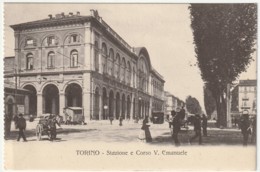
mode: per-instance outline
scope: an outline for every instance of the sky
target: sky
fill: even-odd
[[[103,20],[107,23],[132,47],[146,47],[150,57],[152,66],[164,77],[165,83],[164,90],[169,92],[183,100],[189,95],[198,99],[203,110],[204,109],[203,90],[203,82],[200,75],[200,71],[195,64],[197,62],[194,50],[192,31],[190,25],[190,16],[188,8],[188,4],[33,4],[29,3],[11,4],[9,3],[4,5],[4,50],[5,56],[14,56],[14,34],[9,25],[15,24],[48,18],[49,13],[53,15],[63,12],[67,14],[70,12],[76,13],[78,11],[83,15],[90,15],[90,9],[96,9]],[[240,75],[240,79],[256,79],[256,61],[252,62],[247,71]],[[252,56],[256,59],[256,53]]]

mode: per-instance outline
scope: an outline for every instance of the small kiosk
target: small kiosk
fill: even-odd
[[[83,113],[83,108],[79,107],[66,107],[68,108],[64,108],[65,118],[65,123],[68,124],[84,124],[85,122],[84,116]]]

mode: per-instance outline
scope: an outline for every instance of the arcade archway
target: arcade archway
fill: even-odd
[[[116,95],[116,119],[119,119],[120,113],[120,106],[121,108],[120,103],[120,95],[118,92]]]
[[[59,114],[59,91],[57,87],[53,84],[50,84],[46,86],[45,87],[43,90],[43,113],[46,113]]]
[[[82,107],[82,89],[80,85],[73,83],[72,83],[68,85],[65,90],[65,95],[66,101],[65,106],[68,107]]]

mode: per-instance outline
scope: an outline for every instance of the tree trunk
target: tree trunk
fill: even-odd
[[[217,120],[216,127],[220,127],[220,113],[221,115],[220,110],[220,100],[219,96],[216,95],[215,99],[216,101],[216,106],[217,116]]]
[[[226,113],[226,102],[223,96],[223,94],[219,94],[221,95],[217,95],[215,99],[216,99],[216,103],[217,117],[217,122],[216,126],[219,127],[225,127],[227,126]]]

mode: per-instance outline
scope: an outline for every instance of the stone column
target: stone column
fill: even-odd
[[[43,112],[43,98],[42,94],[37,94],[37,117],[39,117]]]
[[[114,94],[113,101],[113,118],[116,119],[116,99]]]
[[[59,116],[60,114],[63,118],[64,120],[65,118],[65,113],[64,115],[63,110],[65,107],[65,94],[64,93],[60,93],[59,96]]]
[[[29,112],[30,107],[29,106],[29,100],[30,102],[29,97],[28,95],[25,95],[24,102],[24,109],[25,113],[24,111],[25,115],[30,115]]]
[[[151,109],[152,105],[152,98],[150,98],[149,101],[148,112],[149,110],[149,116],[153,115],[152,114],[152,107]]]
[[[82,102],[82,106],[84,110],[84,112],[85,122],[89,121],[91,118],[91,109],[90,105],[91,101],[91,86],[90,73],[84,73],[83,76],[83,82],[82,93],[82,97],[83,101]]]
[[[103,119],[102,118],[103,108],[103,102],[102,95],[100,92],[98,99],[99,97],[99,113],[98,111],[99,115],[99,120]]]
[[[133,118],[134,112],[134,96],[132,96],[130,102],[130,120],[134,119]]]
[[[110,105],[109,102],[110,101],[109,98],[109,92],[107,92],[106,101],[107,109],[105,111],[105,116],[106,120],[109,119],[109,112],[110,114],[109,109],[110,108],[109,105]]]

